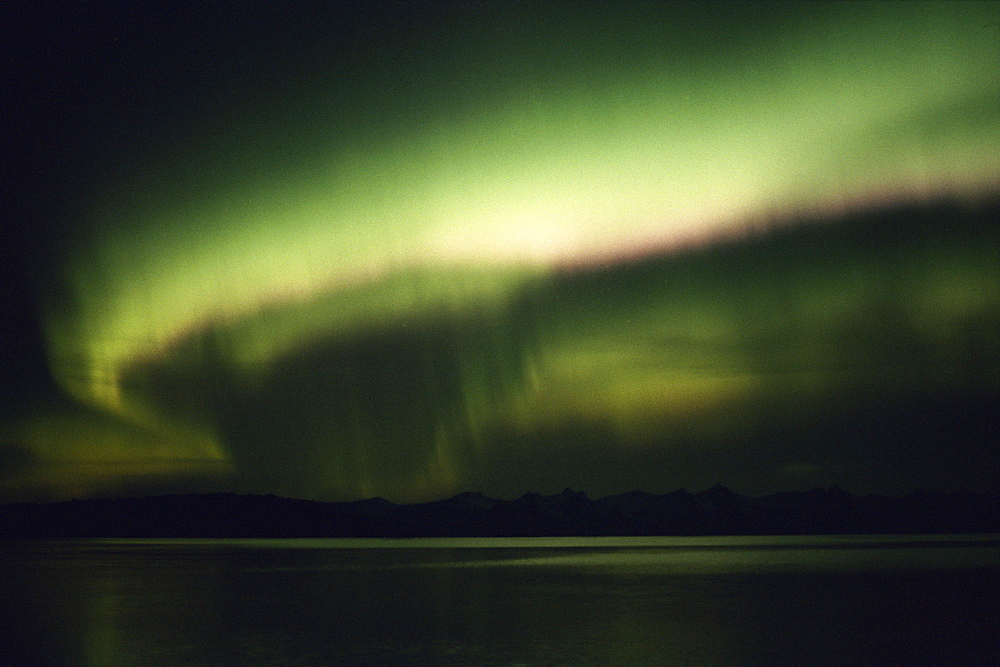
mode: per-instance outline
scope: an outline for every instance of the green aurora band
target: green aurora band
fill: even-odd
[[[727,6],[718,16],[697,5],[459,5],[412,25],[374,54],[324,50],[322,35],[310,33],[302,46],[254,61],[264,80],[244,96],[257,107],[225,107],[130,154],[128,165],[93,177],[81,199],[79,231],[60,270],[62,289],[46,308],[45,330],[52,372],[74,405],[46,411],[13,427],[13,438],[39,462],[22,475],[0,481],[12,495],[44,487],[57,496],[118,492],[146,479],[204,478],[241,489],[326,498],[428,499],[469,488],[502,494],[579,484],[593,493],[716,481],[747,459],[739,445],[773,436],[773,423],[819,422],[833,400],[903,395],[914,387],[951,394],[997,387],[998,237],[976,222],[1000,185],[1000,15],[997,3],[839,3]],[[818,449],[774,452],[756,460],[773,487],[840,475],[877,489],[893,484],[859,475]],[[911,224],[873,211],[904,210],[920,218]]]

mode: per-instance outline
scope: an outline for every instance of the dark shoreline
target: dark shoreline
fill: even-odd
[[[515,500],[499,500],[470,492],[430,503],[398,505],[380,498],[349,502],[322,502],[265,495],[240,495],[228,493],[171,495],[136,498],[75,500],[50,503],[0,504],[0,539],[26,539],[99,537],[423,537],[608,536],[1000,533],[1000,496],[967,492],[918,491],[904,497],[858,496],[836,487],[774,494],[755,498],[740,495],[718,485],[706,491],[693,494],[683,490],[658,495],[637,491],[591,500],[585,493],[568,490],[549,496],[527,493]]]

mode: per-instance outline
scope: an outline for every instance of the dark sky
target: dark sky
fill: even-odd
[[[638,488],[658,492],[723,483],[753,494],[834,484],[860,492],[904,493],[920,487],[997,491],[996,425],[1000,375],[1000,237],[1000,12],[996,3],[253,3],[98,3],[87,6],[10,2],[0,9],[6,108],[3,124],[5,190],[0,258],[0,496],[14,499],[221,489],[332,499],[382,496],[406,502],[476,489],[502,498],[574,486],[597,496]]]

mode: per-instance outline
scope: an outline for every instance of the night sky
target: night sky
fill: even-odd
[[[635,489],[658,492],[723,483],[749,495],[837,484],[851,491],[902,494],[921,488],[1000,492],[1000,224],[1000,3],[763,3],[96,3],[5,2],[0,10],[4,199],[0,213],[0,499],[47,499],[104,495],[226,490],[326,499],[429,500],[472,489],[501,498],[577,487],[596,497]]]

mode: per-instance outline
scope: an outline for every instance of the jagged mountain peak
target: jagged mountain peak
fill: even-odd
[[[719,483],[717,483],[707,490],[697,495],[712,498],[734,498],[739,496],[729,488]]]

